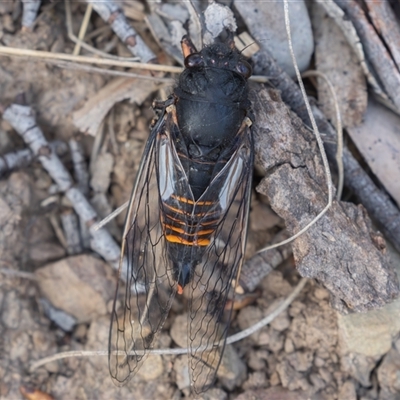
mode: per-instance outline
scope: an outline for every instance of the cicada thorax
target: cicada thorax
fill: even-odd
[[[174,267],[174,277],[177,281],[179,293],[189,283],[194,270],[201,260],[225,210],[221,206],[214,189],[210,195],[207,191],[215,178],[223,169],[238,147],[239,137],[243,132],[244,121],[248,114],[249,107],[247,79],[251,73],[251,68],[238,51],[234,48],[233,43],[217,43],[197,52],[187,37],[182,40],[186,68],[180,77],[178,86],[174,90],[173,97],[175,106],[169,119],[175,122],[168,124],[170,139],[174,144],[172,152],[176,152],[182,172],[175,172],[175,179],[180,179],[188,184],[172,183],[167,196],[162,196],[162,210],[161,217],[167,243],[169,256]],[[178,166],[170,166],[167,170]],[[166,167],[160,163],[161,168]]]

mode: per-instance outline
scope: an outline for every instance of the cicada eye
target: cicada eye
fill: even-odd
[[[243,61],[243,59],[241,62],[240,60],[236,66],[236,71],[240,73],[246,79],[250,77],[252,73],[252,69],[250,65],[247,61]]]
[[[186,68],[197,67],[202,66],[204,65],[204,61],[202,57],[199,53],[192,53],[186,57],[184,63]]]

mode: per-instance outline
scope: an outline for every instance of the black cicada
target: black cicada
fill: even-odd
[[[212,383],[221,360],[228,324],[222,322],[224,312],[230,311],[227,305],[228,293],[234,291],[244,256],[253,165],[253,139],[250,126],[247,78],[251,75],[251,67],[241,54],[235,49],[233,39],[205,47],[199,53],[186,35],[181,41],[185,62],[185,68],[173,93],[158,111],[160,117],[152,130],[146,145],[131,200],[126,223],[121,266],[121,277],[126,283],[117,289],[109,342],[109,368],[115,382],[123,383],[138,370],[163,326],[174,298],[188,299],[188,329],[189,367],[193,389],[197,393],[204,391]]]

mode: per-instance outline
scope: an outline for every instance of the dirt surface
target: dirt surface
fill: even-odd
[[[169,399],[192,398],[186,356],[150,356],[134,378],[123,387],[114,386],[109,375],[106,356],[72,357],[50,362],[32,370],[32,364],[42,358],[66,351],[107,351],[110,317],[117,276],[112,267],[88,248],[87,226],[82,228],[69,202],[37,160],[28,158],[19,167],[2,173],[0,183],[0,399],[112,399]],[[391,400],[400,399],[400,299],[381,308],[360,314],[340,315],[331,305],[338,301],[318,282],[310,279],[294,302],[268,325],[247,338],[226,347],[215,385],[200,397],[206,399],[302,399]],[[82,188],[101,219],[129,199],[142,151],[154,113],[151,108],[152,100],[165,97],[165,83],[138,83],[128,78],[65,68],[63,64],[0,55],[0,103],[5,108],[24,93],[24,101],[32,107],[38,124],[49,142],[59,146],[57,151],[63,164]],[[64,28],[65,10],[62,4],[44,2],[33,30],[22,30],[19,1],[0,4],[0,40],[5,46],[71,54],[74,48]],[[275,267],[257,286],[254,293],[246,293],[238,298],[231,325],[231,335],[247,328],[262,319],[290,294],[301,279],[288,250]],[[272,211],[267,197],[253,190],[247,253],[249,260],[256,250],[273,241],[284,228],[284,222]],[[177,301],[156,344],[158,348],[185,347],[187,317],[184,306]],[[88,33],[99,30],[91,44],[120,56],[126,56],[126,50],[99,16],[92,15]],[[9,123],[2,119],[0,123],[0,156],[24,149],[25,145]],[[72,138],[80,145],[83,163],[89,172],[89,177],[80,179],[68,143]],[[123,213],[106,227],[116,242],[120,242],[124,220]],[[382,252],[400,277],[400,255],[389,245]],[[78,32],[86,6],[75,4],[72,9],[74,30]],[[134,21],[135,29],[151,37],[143,21]],[[157,55],[165,62],[162,49],[148,39]],[[81,123],[87,124],[85,133],[76,127]],[[364,303],[382,306],[372,298]],[[86,133],[97,127],[96,137]],[[132,89],[141,91],[132,96]],[[70,225],[76,226],[68,235]],[[73,241],[76,230],[79,238]]]

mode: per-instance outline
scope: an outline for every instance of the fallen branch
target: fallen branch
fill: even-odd
[[[0,157],[0,177],[6,173],[18,168],[22,168],[26,167],[33,161],[35,157],[31,150],[26,148],[13,152],[7,153]],[[67,150],[67,146],[63,142],[59,141],[54,142],[50,143],[51,149],[59,155],[65,154]]]

